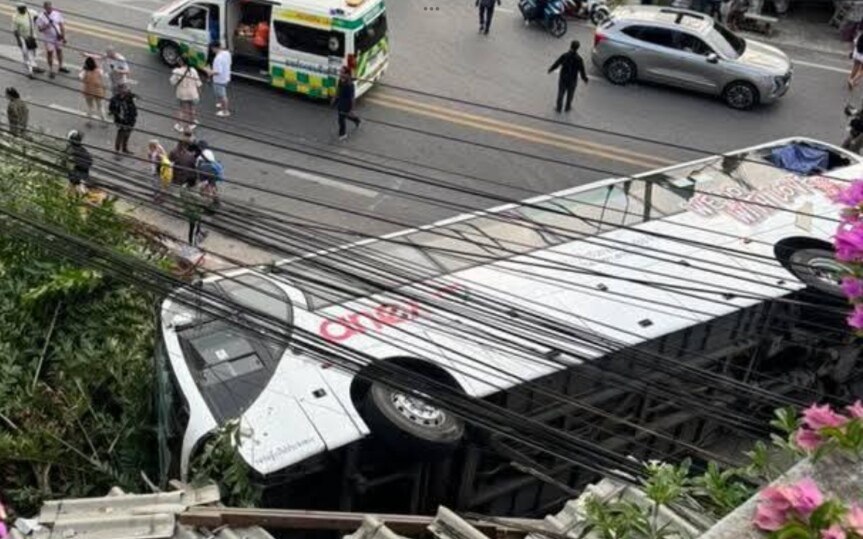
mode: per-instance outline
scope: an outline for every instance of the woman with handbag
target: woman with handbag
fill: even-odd
[[[202,82],[196,69],[190,65],[182,57],[177,59],[177,65],[173,70],[169,82],[174,86],[179,106],[178,118],[179,122],[174,125],[174,129],[180,132],[196,128],[198,123],[197,114],[197,107],[200,97],[200,89]]]
[[[13,16],[12,23],[12,29],[18,45],[22,53],[24,64],[28,71],[28,77],[32,79],[35,73],[40,73],[44,71],[36,66],[36,53],[38,48],[38,44],[35,35],[33,18],[25,3],[18,3],[16,7],[16,12]]]

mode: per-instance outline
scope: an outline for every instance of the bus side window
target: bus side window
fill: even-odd
[[[283,47],[314,55],[326,57],[331,56],[344,56],[345,46],[344,33],[337,31],[327,31],[275,20],[274,27],[277,42]]]

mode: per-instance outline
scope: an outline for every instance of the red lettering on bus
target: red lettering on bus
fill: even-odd
[[[371,309],[352,313],[335,318],[322,321],[319,327],[319,335],[332,342],[342,342],[358,334],[365,334],[371,331],[377,331],[387,326],[391,326],[418,318],[420,314],[419,305],[413,301],[407,301],[403,303],[389,303],[379,305]]]

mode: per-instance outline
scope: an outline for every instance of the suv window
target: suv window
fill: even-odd
[[[705,56],[713,52],[713,50],[703,41],[697,37],[687,33],[678,31],[674,33],[675,48],[685,52]]]
[[[304,26],[280,21],[276,21],[274,27],[278,43],[284,47],[319,56],[344,56],[345,41],[343,32],[321,30]]]
[[[634,38],[653,44],[672,48],[674,47],[673,36],[674,32],[665,28],[646,26],[631,26],[621,30],[626,34]]]

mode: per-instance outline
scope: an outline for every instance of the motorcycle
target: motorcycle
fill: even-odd
[[[594,25],[598,26],[607,20],[611,16],[611,11],[607,4],[607,0],[564,0],[564,15],[568,17],[586,19],[590,20]]]
[[[567,20],[563,17],[564,5],[564,0],[548,0],[545,6],[544,13],[537,19],[549,33],[555,37],[562,37],[567,31]],[[523,18],[528,22],[536,20],[533,16],[536,9],[536,0],[520,0],[518,6]]]

